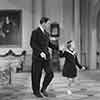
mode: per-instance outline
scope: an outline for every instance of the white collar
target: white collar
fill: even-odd
[[[40,24],[39,27],[40,28],[43,33],[44,31],[44,30],[42,26]]]
[[[71,51],[67,49],[66,51],[73,55],[76,53],[75,51],[71,52]]]

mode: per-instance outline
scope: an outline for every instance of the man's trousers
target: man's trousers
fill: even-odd
[[[41,61],[33,59],[32,62],[32,68],[31,72],[32,86],[33,92],[35,93],[40,91],[40,84],[42,73],[43,68],[45,72],[45,75],[42,86],[42,90],[46,90],[47,87],[51,81],[54,75],[53,76],[53,72],[50,66],[50,60],[43,60]]]

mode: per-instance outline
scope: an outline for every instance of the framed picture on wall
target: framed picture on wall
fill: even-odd
[[[51,36],[54,37],[59,37],[60,35],[60,28],[58,23],[54,22],[55,23],[52,23],[50,28]]]
[[[21,24],[22,20],[22,10],[16,10],[10,9],[12,10],[8,9],[10,10],[6,9],[8,10],[0,10],[0,48],[1,46],[6,47],[11,47],[15,46],[16,47],[20,47],[21,46],[21,42],[22,38],[21,40],[22,36],[22,22]]]

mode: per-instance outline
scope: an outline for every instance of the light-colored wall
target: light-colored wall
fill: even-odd
[[[49,16],[50,17],[52,21],[57,21],[60,25],[61,30],[60,37],[60,45],[62,48],[62,46],[65,41],[73,38],[73,34],[72,31],[73,33],[72,23],[73,17],[73,13],[72,15],[73,11],[72,12],[73,8],[73,0],[45,0],[45,5],[44,3],[45,8],[44,6],[45,10],[44,15],[47,16]]]
[[[67,41],[74,38],[73,35],[73,0],[63,0],[63,22],[64,30],[63,37],[63,41],[66,41],[67,39]]]
[[[89,22],[90,28],[90,34],[89,34],[91,38],[90,41],[90,48],[89,52],[90,52],[89,60],[89,64],[91,68],[92,69],[96,69],[97,65],[96,66],[97,62],[97,55],[96,55],[98,47],[97,49],[97,15],[100,10],[100,1],[98,0],[95,1],[93,0],[89,2],[91,3],[90,10],[90,19],[89,20],[90,24]]]
[[[42,3],[43,0],[32,0],[32,28],[35,29],[39,24],[40,19],[42,15],[43,6]]]
[[[27,50],[30,55],[31,55],[31,50],[29,44],[32,28],[33,28],[33,29],[37,27],[39,23],[39,21],[42,15],[44,15],[50,17],[52,21],[57,21],[60,25],[61,30],[60,33],[60,39],[59,44],[60,42],[60,48],[62,48],[65,41],[68,41],[69,39],[73,39],[75,40],[73,29],[73,0],[0,0],[0,9],[22,9],[23,13],[22,14],[22,48],[12,48],[15,52],[19,51],[23,49]],[[31,64],[31,56],[29,56],[28,55],[26,64]],[[10,48],[6,48],[2,49],[1,47],[0,52],[4,52],[8,50]],[[75,23],[77,23],[76,21]]]
[[[97,46],[98,42],[97,44],[97,21],[98,23],[97,17],[98,13],[100,10],[100,1],[98,0],[81,0],[81,9],[80,7],[81,11],[81,41],[82,39],[81,46],[81,51],[83,52],[82,59],[83,64],[86,64],[89,68],[90,69],[92,70],[97,69],[97,64],[96,66],[97,62],[97,56],[96,54],[98,49]]]
[[[63,47],[64,42],[70,40],[68,39],[73,39],[73,26],[72,28],[73,24],[72,26],[73,16],[73,0],[44,0],[45,2],[44,7],[44,11],[45,9],[44,14],[45,16],[49,16],[53,22],[54,21],[55,21],[59,23],[60,25],[60,37],[59,39],[60,49],[64,48]],[[64,59],[59,60],[61,61],[61,66],[63,65],[64,61]]]
[[[63,0],[44,0],[44,15],[50,17],[52,21],[58,21],[56,22],[60,23],[61,27],[62,27],[63,22],[62,24],[63,20]]]
[[[32,29],[32,12],[31,8],[32,10],[32,5],[31,0],[0,0],[0,7],[1,11],[3,9],[21,9],[22,11],[22,48],[21,49],[27,49],[28,51],[29,47],[29,42]],[[4,47],[6,48],[1,49],[3,48],[0,49],[1,50],[3,51],[4,49],[4,51],[9,49],[10,48],[14,50],[16,50],[16,48],[12,48],[10,47],[8,48]],[[19,49],[21,48],[17,48],[17,50],[21,50]]]
[[[63,35],[62,31],[63,33],[63,0],[44,0],[45,4],[44,2],[44,13],[43,11],[45,17],[46,16],[50,17],[50,18],[52,22],[55,21],[59,23],[61,29],[60,34],[60,41]],[[61,40],[60,43],[61,45]]]
[[[20,48],[16,48],[8,47],[10,48],[3,47],[5,48],[0,48],[0,54],[8,52],[9,49],[12,49],[14,52],[19,53],[24,49],[25,50],[27,50],[27,53],[30,53],[31,50],[29,45],[30,37],[32,29],[32,0],[0,0],[0,10],[5,9],[21,9],[22,11],[22,47]],[[31,66],[31,56],[27,56],[26,59],[26,68],[25,66],[24,70],[30,70],[30,67],[28,66]]]

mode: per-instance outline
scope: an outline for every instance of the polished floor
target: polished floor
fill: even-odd
[[[12,76],[12,84],[10,85],[5,84],[7,83],[1,84],[0,85],[0,100],[100,100],[100,71],[83,71],[85,72],[80,72],[80,77],[76,80],[76,84],[73,84],[72,89],[71,87],[72,93],[72,95],[67,95],[67,91],[66,93],[67,87],[67,82],[66,78],[62,77],[61,73],[54,73],[55,76],[53,80],[49,86],[47,90],[49,94],[49,96],[48,98],[44,97],[43,99],[37,98],[32,94],[31,85],[31,78],[30,73],[14,73],[13,71]],[[43,80],[43,78],[42,77],[41,84]],[[44,76],[45,75],[41,76],[44,77]]]

